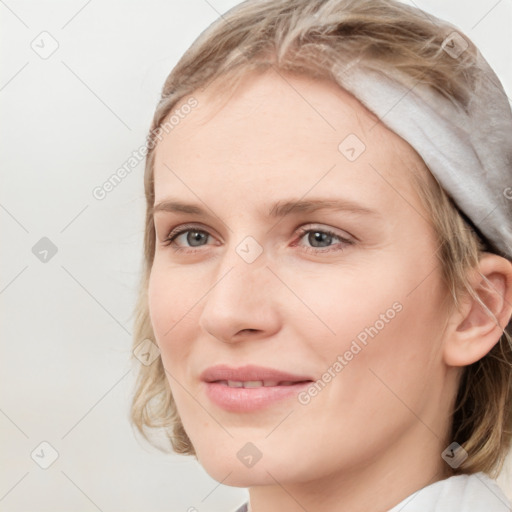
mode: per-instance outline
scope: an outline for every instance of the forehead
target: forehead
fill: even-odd
[[[423,163],[413,149],[401,138],[389,130],[355,98],[333,82],[300,76],[271,72],[247,75],[231,97],[215,87],[191,94],[199,102],[157,146],[155,157],[155,203],[177,189],[191,198],[194,191],[205,193],[222,190],[222,194],[244,194],[247,199],[264,199],[270,191],[287,191],[290,196],[302,196],[314,188],[314,193],[331,193],[338,190],[372,200],[374,206],[404,194],[410,197],[415,195],[410,174]]]

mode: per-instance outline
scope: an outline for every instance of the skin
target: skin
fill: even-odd
[[[453,441],[446,436],[461,367],[482,357],[496,344],[501,331],[468,300],[459,311],[447,309],[433,229],[410,179],[411,172],[427,172],[420,158],[407,143],[379,123],[358,101],[333,83],[271,72],[250,76],[225,105],[219,106],[207,90],[193,94],[200,104],[158,144],[155,161],[155,205],[171,198],[205,207],[208,215],[159,211],[155,214],[156,250],[149,283],[149,306],[152,325],[175,402],[186,431],[195,448],[199,462],[212,477],[225,485],[249,487],[252,512],[303,511],[386,511],[413,492],[449,475],[449,468],[439,454]],[[240,366],[250,363],[320,378],[359,334],[398,302],[402,308],[306,406],[293,397],[259,411],[240,413],[224,411],[208,399],[199,376],[207,367],[217,364]],[[503,323],[510,314],[512,272],[508,261],[488,254],[482,268],[494,286],[487,301]],[[372,214],[326,210],[292,213],[278,219],[267,216],[276,201],[342,197],[376,212]],[[355,161],[349,161],[337,147],[350,134],[356,134],[367,148]],[[206,233],[200,246],[184,233],[170,246],[165,241],[172,229],[186,225]],[[248,235],[260,244],[262,253],[249,264],[235,250]],[[247,442],[254,443],[263,457],[249,469],[236,456]],[[334,237],[315,244],[314,231],[332,230],[351,244]],[[299,234],[301,225],[314,232]],[[475,274],[475,287],[482,278]]]

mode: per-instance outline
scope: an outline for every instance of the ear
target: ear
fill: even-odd
[[[464,297],[459,308],[454,310],[448,323],[443,350],[443,359],[448,366],[467,366],[483,358],[496,344],[499,340],[512,315],[512,263],[506,259],[497,255],[485,252],[480,259],[478,267],[471,274],[470,281],[481,300],[495,317],[495,320],[479,302],[468,294]]]

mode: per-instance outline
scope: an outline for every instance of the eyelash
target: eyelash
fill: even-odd
[[[195,253],[201,246],[195,248],[175,246],[174,240],[179,236],[190,231],[194,231],[211,236],[206,230],[198,228],[200,226],[186,225],[176,232],[171,231],[163,242],[163,245],[171,247],[173,251],[184,253]],[[298,237],[299,241],[307,234],[311,232],[318,232],[332,237],[338,239],[342,243],[346,245],[353,245],[354,242],[339,235],[328,229],[309,228],[301,227],[298,232]],[[325,248],[303,247],[302,249],[310,253],[319,254],[334,251],[341,251],[345,250],[345,247],[335,249],[332,246]]]

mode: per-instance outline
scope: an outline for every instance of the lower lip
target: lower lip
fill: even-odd
[[[298,393],[308,387],[313,382],[303,382],[295,384],[283,386],[265,386],[254,388],[237,388],[217,383],[206,383],[206,393],[210,400],[227,411],[236,412],[249,412],[265,408],[274,403],[292,397],[296,397]]]

